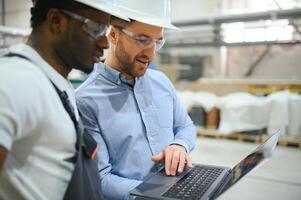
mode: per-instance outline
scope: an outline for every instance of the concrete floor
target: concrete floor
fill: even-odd
[[[280,147],[278,146],[275,151],[273,157],[261,166],[248,174],[222,195],[217,200],[264,200],[268,199],[279,200],[301,200],[301,149],[292,147]],[[202,137],[197,139],[197,144],[191,155],[192,159],[194,163],[219,165],[232,167],[252,151],[256,148],[257,144],[230,140],[205,138]]]

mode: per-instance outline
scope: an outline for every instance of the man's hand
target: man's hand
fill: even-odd
[[[186,151],[186,149],[182,146],[174,144],[172,144],[158,154],[151,157],[152,161],[157,162],[164,160],[165,162],[165,171],[166,175],[172,175],[172,176],[176,175],[176,172],[182,173],[186,163],[188,167],[192,167],[192,163],[191,159]]]

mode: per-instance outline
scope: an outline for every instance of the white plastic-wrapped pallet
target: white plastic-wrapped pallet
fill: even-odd
[[[220,121],[218,130],[225,134],[233,132],[247,131],[260,130],[267,127],[267,124],[269,116],[269,110],[268,101],[263,97],[259,97],[246,93],[238,92],[240,93],[233,93],[219,98],[219,101],[217,102],[217,106],[220,110]]]
[[[187,91],[177,91],[179,97],[181,101],[184,105],[188,111],[194,106],[200,106],[207,112],[208,112],[214,108],[218,99],[218,97],[213,93],[200,91],[198,92],[194,92],[186,90]]]
[[[193,96],[194,96],[193,92],[188,90],[183,91],[179,91],[178,89],[177,93],[179,97],[179,98],[186,109],[188,112],[191,109],[194,103]]]
[[[201,106],[203,107],[206,112],[208,112],[212,110],[215,107],[218,100],[218,97],[214,94],[209,92],[205,92],[199,91],[201,92],[195,92],[194,95],[194,105]]]
[[[268,108],[269,117],[268,119],[267,126],[268,134],[272,134],[275,131],[280,128],[287,128],[289,125],[289,109],[288,105],[290,95],[289,91],[280,91],[282,92],[277,92],[267,96]]]
[[[290,94],[289,99],[288,108],[289,106],[289,124],[287,134],[288,136],[300,139],[301,137],[301,95],[295,94]]]

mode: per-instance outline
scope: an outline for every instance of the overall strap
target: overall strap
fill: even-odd
[[[49,80],[52,84],[56,91],[61,101],[63,106],[68,114],[74,125],[75,131],[76,129],[77,138],[76,145],[76,149],[79,150],[79,143],[83,143],[81,141],[81,129],[80,129],[78,121],[77,121],[75,113],[74,108],[71,103],[69,99],[68,94],[67,95],[66,91],[61,91],[49,78]]]
[[[7,57],[19,57],[29,61],[32,62],[29,58],[20,54],[9,52],[7,52],[9,53],[2,56]]]
[[[77,131],[78,128],[78,121],[77,121],[75,113],[74,108],[71,103],[69,99],[68,94],[64,91],[59,90],[57,86],[50,80],[50,81],[55,89],[57,93],[60,98],[63,105],[65,109],[69,115],[70,117],[73,122],[74,126]]]

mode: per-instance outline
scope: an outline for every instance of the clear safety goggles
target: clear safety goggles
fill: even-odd
[[[140,35],[132,32],[123,28],[118,26],[113,26],[131,38],[135,41],[137,45],[144,49],[150,48],[154,46],[155,44],[155,50],[157,51],[162,48],[165,42],[165,39],[163,38],[158,39],[154,39],[144,35]]]
[[[61,10],[62,13],[77,20],[81,22],[83,22],[83,27],[82,25],[83,30],[96,40],[103,36],[107,36],[109,33],[112,27],[105,24],[97,22],[74,13],[66,10]]]

